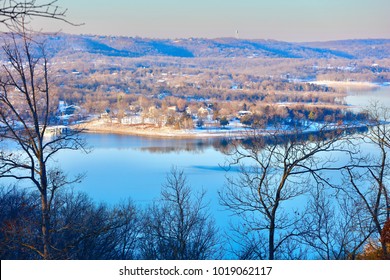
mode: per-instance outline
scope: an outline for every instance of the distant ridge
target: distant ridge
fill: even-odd
[[[390,39],[376,39],[346,40],[323,42],[294,43],[272,40],[250,40],[230,38],[204,39],[199,38],[179,39],[157,39],[110,36],[76,35],[63,34],[47,35],[47,45],[51,54],[56,55],[66,55],[76,53],[82,53],[106,56],[127,57],[160,56],[188,58],[227,58],[231,57],[254,58],[277,58],[320,59],[338,58],[345,59],[361,59],[370,58],[377,59],[390,58]]]

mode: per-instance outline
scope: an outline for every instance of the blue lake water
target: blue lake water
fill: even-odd
[[[218,191],[222,189],[226,183],[226,176],[237,176],[236,170],[225,171],[222,167],[226,161],[226,157],[221,151],[220,140],[197,139],[193,140],[183,139],[160,139],[132,136],[95,134],[86,134],[85,137],[88,143],[94,149],[88,155],[78,151],[64,151],[58,154],[56,163],[71,176],[81,172],[87,174],[82,182],[73,186],[74,189],[85,192],[97,202],[102,202],[110,204],[114,204],[131,198],[137,205],[146,206],[159,197],[161,189],[167,174],[173,166],[183,170],[187,176],[189,184],[195,192],[203,190],[207,191],[206,199],[210,204],[210,209],[219,226],[223,227],[227,225],[230,213],[226,211],[219,205],[218,196]],[[354,106],[366,106],[370,100],[379,99],[383,105],[390,105],[390,87],[383,87],[377,90],[350,92],[345,102]]]
[[[133,136],[94,134],[85,134],[88,144],[94,148],[88,155],[78,151],[66,151],[59,154],[57,163],[71,176],[80,173],[86,172],[86,176],[80,184],[73,185],[75,190],[80,190],[87,193],[97,202],[104,202],[110,204],[114,204],[131,198],[136,204],[146,206],[159,197],[162,185],[165,181],[167,174],[173,166],[184,171],[187,176],[188,182],[195,193],[203,190],[207,191],[206,202],[210,203],[213,214],[220,224],[225,224],[228,215],[219,205],[217,193],[225,184],[225,176],[229,174],[221,167],[225,162],[225,155],[215,147],[220,140],[203,140],[199,139],[193,140],[158,139]]]
[[[71,173],[87,171],[85,179],[77,188],[88,193],[96,200],[114,203],[130,196],[137,202],[141,203],[148,202],[159,195],[161,185],[165,180],[166,175],[173,165],[184,170],[192,187],[196,190],[203,188],[209,191],[218,189],[223,186],[219,183],[224,177],[225,171],[218,165],[224,162],[224,155],[217,151],[211,146],[205,146],[208,141],[155,139],[133,136],[94,134],[85,135],[88,144],[94,148],[88,155],[80,152],[64,152],[60,154],[60,165]]]
[[[371,90],[364,90],[352,89],[348,90],[348,94],[345,100],[347,104],[358,109],[367,108],[370,104],[370,103],[378,101],[381,105],[390,107],[390,86],[379,87]]]

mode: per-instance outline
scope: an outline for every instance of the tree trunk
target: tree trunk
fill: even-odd
[[[50,220],[49,211],[50,211],[48,203],[48,197],[47,193],[48,189],[48,184],[46,171],[46,167],[43,163],[41,166],[41,206],[42,214],[41,212],[42,218],[42,231],[43,253],[43,259],[47,260],[50,259]]]
[[[275,220],[273,219],[271,219],[269,233],[269,260],[274,260],[274,246],[275,224]]]
[[[43,257],[45,260],[49,259],[50,254],[49,253],[49,239],[50,241],[49,234],[49,227],[50,229],[49,220],[49,211],[47,201],[47,196],[46,191],[45,193],[41,195],[42,215],[42,232],[43,252]]]
[[[390,259],[390,258],[387,247],[387,243],[383,241],[381,241],[381,245],[383,254],[383,259]]]

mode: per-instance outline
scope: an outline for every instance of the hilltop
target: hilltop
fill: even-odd
[[[81,35],[59,34],[55,35],[48,35],[47,44],[52,54],[59,55],[67,55],[77,53],[81,53],[115,57],[144,57],[157,56],[191,58],[281,58],[314,59],[363,59],[368,58],[381,59],[390,57],[390,39],[371,39],[322,42],[300,43],[294,43],[271,40],[250,40],[230,38],[206,39],[197,38],[179,39],[156,39],[131,37]]]

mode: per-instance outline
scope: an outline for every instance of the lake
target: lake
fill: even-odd
[[[70,176],[80,173],[85,173],[86,175],[82,182],[73,186],[75,190],[79,190],[85,192],[97,202],[103,202],[109,204],[114,204],[131,198],[137,205],[146,206],[159,197],[161,186],[165,181],[167,174],[173,166],[183,170],[187,176],[189,184],[195,192],[203,190],[207,191],[206,199],[210,204],[210,209],[220,227],[226,227],[230,213],[224,210],[219,204],[217,192],[223,188],[226,181],[226,176],[234,176],[238,174],[233,170],[226,172],[221,166],[225,165],[226,158],[222,151],[221,139],[162,139],[133,136],[94,134],[86,134],[85,137],[88,143],[93,149],[91,153],[85,154],[79,151],[62,151],[57,157],[57,164],[63,168]],[[382,104],[390,104],[390,87],[382,87],[376,90],[366,91],[350,91],[345,101],[352,106],[366,106],[370,100],[381,100]]]
[[[225,155],[220,151],[220,140],[212,139],[162,139],[133,136],[96,134],[85,134],[88,143],[93,149],[92,153],[86,154],[76,151],[71,151],[62,152],[58,158],[58,163],[70,174],[87,173],[81,184],[75,185],[74,189],[83,191],[90,195],[95,201],[113,204],[131,198],[136,204],[146,205],[159,197],[161,186],[164,182],[167,174],[173,166],[183,170],[187,176],[188,182],[195,192],[203,189],[207,191],[207,199],[210,203],[210,207],[219,224],[226,224],[228,213],[219,205],[217,192],[226,184],[226,176],[234,176],[234,171],[227,172],[220,166],[224,166],[226,159]],[[380,88],[368,91],[349,91],[346,101],[349,105],[361,108],[368,105],[370,101],[379,100],[384,104],[390,104],[390,87],[380,87]]]
[[[79,190],[87,193],[97,202],[105,202],[109,204],[114,204],[131,198],[137,205],[147,205],[160,196],[161,185],[165,182],[166,176],[172,167],[184,170],[191,188],[196,192],[206,190],[207,194],[206,198],[215,217],[220,223],[226,224],[227,213],[219,206],[217,192],[224,186],[226,173],[221,166],[225,161],[225,155],[218,150],[220,140],[196,139],[192,140],[160,139],[131,136],[95,134],[85,134],[88,144],[93,147],[92,153],[86,154],[79,151],[65,151],[58,155],[58,163],[69,175],[86,172],[86,176],[81,183],[74,186],[75,190]]]
[[[371,102],[379,101],[381,105],[390,106],[390,86],[384,86],[376,88],[369,90],[349,89],[345,101],[349,106],[355,107],[354,109],[358,110],[362,108],[365,108],[370,105]]]

